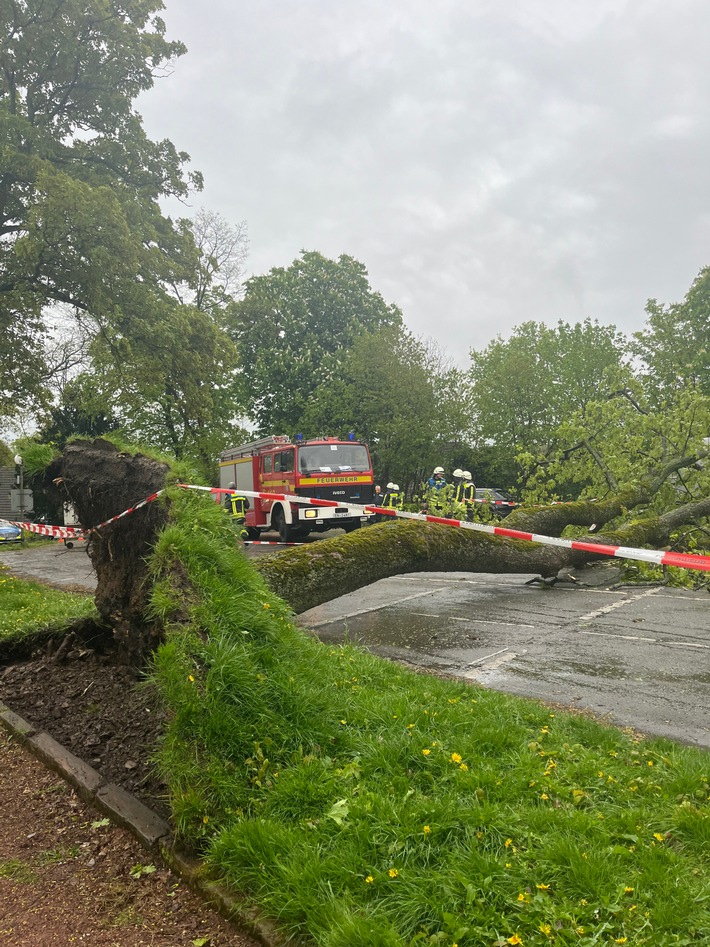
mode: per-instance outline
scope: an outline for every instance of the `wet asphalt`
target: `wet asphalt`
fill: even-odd
[[[298,620],[326,642],[351,641],[380,655],[426,669],[454,675],[497,690],[593,712],[608,722],[710,749],[710,596],[707,592],[636,586],[617,587],[618,569],[612,562],[579,571],[577,584],[560,583],[551,588],[525,582],[534,577],[460,573],[421,573],[384,580],[304,613]],[[94,588],[95,580],[83,543],[70,550],[60,545],[21,550],[0,549],[0,562],[9,565],[16,574],[48,580],[61,586]],[[250,556],[272,553],[278,546],[249,547]]]

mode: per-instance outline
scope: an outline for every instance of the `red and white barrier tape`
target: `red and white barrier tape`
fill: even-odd
[[[489,525],[418,513],[406,512],[389,508],[291,495],[244,490],[238,490],[239,495],[273,501],[281,501],[318,507],[336,507],[347,506],[355,515],[372,514],[432,523],[481,532],[493,535],[567,548],[589,553],[702,571],[710,571],[710,556],[645,549],[565,539]],[[56,538],[79,538],[127,516],[154,501],[164,490],[160,490],[152,494],[121,513],[90,529],[84,529],[28,523],[14,523],[22,528]],[[178,483],[179,487],[209,492],[215,495],[236,492],[233,490]]]
[[[558,538],[495,526],[418,513],[412,513],[383,507],[371,506],[291,495],[240,490],[239,494],[244,496],[324,507],[347,506],[354,511],[432,523],[483,532],[488,534],[534,542],[602,555],[647,562],[655,564],[710,572],[710,556],[619,546]],[[227,490],[213,490],[219,493],[236,492]],[[211,488],[196,487],[207,491]],[[192,488],[190,484],[180,485]]]

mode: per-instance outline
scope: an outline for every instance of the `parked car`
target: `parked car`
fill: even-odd
[[[476,488],[475,493],[475,498],[486,503],[490,506],[491,512],[500,517],[505,517],[512,511],[516,504],[505,490],[498,488],[483,487],[485,488]]]
[[[4,519],[0,519],[0,543],[11,542],[17,542],[22,541],[23,537],[21,529]]]

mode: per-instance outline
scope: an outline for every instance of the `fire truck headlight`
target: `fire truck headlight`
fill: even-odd
[[[307,518],[315,518],[317,515],[317,511],[314,509],[306,509],[304,512],[304,517]]]

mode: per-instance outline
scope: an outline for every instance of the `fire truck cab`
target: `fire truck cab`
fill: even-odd
[[[373,504],[374,478],[368,446],[362,442],[325,437],[313,440],[291,439],[285,435],[272,435],[220,453],[220,486],[227,490],[233,482],[236,490],[277,493],[337,501],[337,507],[316,507],[279,500],[252,498],[246,516],[246,526],[251,539],[257,538],[261,531],[278,530],[282,543],[337,527],[349,532],[365,524],[373,517],[350,505],[359,506]]]

